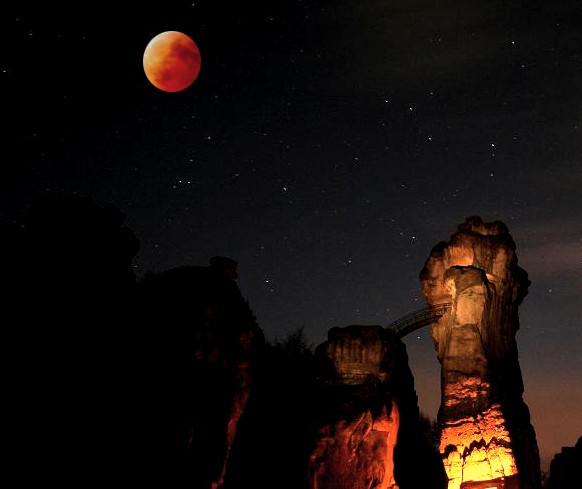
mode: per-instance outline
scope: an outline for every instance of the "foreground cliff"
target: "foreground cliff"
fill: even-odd
[[[450,311],[431,326],[430,330],[442,368],[441,379],[442,400],[439,414],[440,450],[449,480],[449,489],[486,487],[532,489],[540,488],[540,470],[538,448],[528,409],[523,400],[523,385],[515,336],[519,326],[518,307],[526,295],[529,284],[527,273],[517,265],[516,246],[506,226],[502,222],[485,223],[478,217],[470,217],[447,242],[441,242],[433,248],[420,275],[424,298],[429,305],[450,304]]]

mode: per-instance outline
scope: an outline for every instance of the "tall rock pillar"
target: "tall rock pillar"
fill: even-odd
[[[431,326],[430,330],[441,366],[441,404],[438,417],[440,432],[440,451],[449,480],[448,489],[495,488],[538,489],[541,485],[538,448],[527,405],[523,400],[523,386],[515,337],[519,327],[518,306],[526,295],[529,284],[527,273],[517,265],[514,241],[502,222],[484,223],[480,217],[469,217],[448,240],[433,247],[420,276],[423,294],[428,305],[451,303],[450,310]]]

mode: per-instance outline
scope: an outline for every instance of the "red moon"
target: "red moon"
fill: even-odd
[[[166,31],[152,38],[146,47],[143,57],[143,67],[148,80],[158,89],[168,92],[178,92],[190,86],[196,79],[200,71],[201,59],[199,49],[193,40],[187,35],[177,31]]]

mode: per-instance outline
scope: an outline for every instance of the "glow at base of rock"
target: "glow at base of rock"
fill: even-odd
[[[458,420],[445,426],[442,431],[439,449],[443,456],[443,460],[449,480],[448,489],[459,489],[463,482],[474,481],[489,481],[516,475],[518,472],[515,458],[510,447],[511,443],[508,431],[504,426],[505,422],[498,405],[494,405],[477,416]]]

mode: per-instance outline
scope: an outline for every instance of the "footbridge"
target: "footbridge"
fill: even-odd
[[[451,303],[441,303],[443,304],[431,305],[408,314],[390,323],[386,328],[394,331],[400,339],[401,338],[419,329],[427,326],[438,321],[439,318],[451,309]]]

